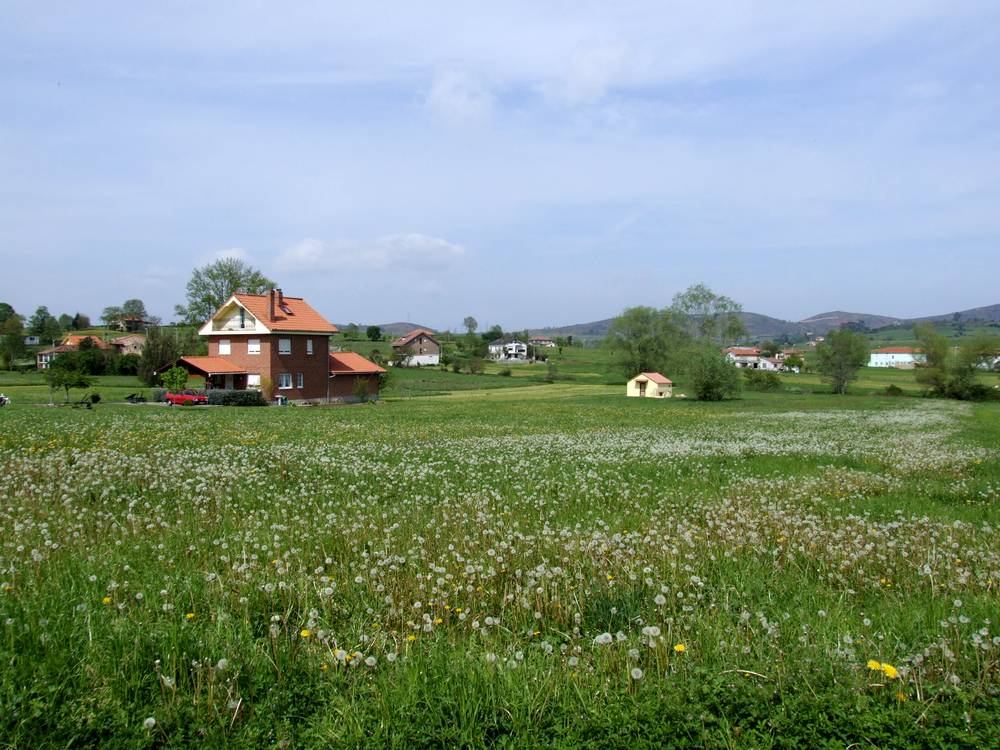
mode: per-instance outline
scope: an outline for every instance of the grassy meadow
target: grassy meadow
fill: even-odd
[[[437,398],[397,398],[350,408],[174,409],[101,403],[94,411],[41,407],[22,401],[0,411],[0,742],[5,747],[665,747],[990,747],[1000,743],[1000,405],[791,392],[756,394],[717,404],[630,399],[581,370],[577,380],[544,385],[527,375],[439,376],[524,383],[520,388],[444,389]]]

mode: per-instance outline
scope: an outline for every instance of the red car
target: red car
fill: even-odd
[[[176,405],[191,404],[193,405],[206,404],[208,400],[205,394],[190,390],[185,390],[177,393],[167,392],[164,397],[169,405]]]

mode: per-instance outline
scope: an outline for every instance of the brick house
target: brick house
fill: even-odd
[[[233,294],[198,332],[208,339],[208,357],[182,357],[177,363],[191,373],[206,377],[206,388],[258,388],[269,385],[273,394],[284,396],[290,401],[310,401],[327,400],[329,396],[329,336],[338,329],[301,298],[284,296],[280,289],[273,289],[265,295]]]
[[[266,295],[233,294],[198,332],[208,339],[208,356],[184,356],[176,363],[192,374],[202,376],[208,389],[260,389],[267,386],[273,396],[283,396],[290,402],[329,401],[349,401],[357,399],[357,379],[363,380],[369,398],[378,396],[378,376],[385,371],[359,355],[348,353],[330,354],[328,337],[338,329],[301,298],[284,296],[281,289],[273,289]]]
[[[84,341],[89,340],[91,346],[96,349],[106,351],[110,348],[106,342],[97,336],[91,335],[72,334],[65,337],[61,344],[41,350],[36,353],[36,369],[45,371],[57,356],[64,353],[78,351]]]

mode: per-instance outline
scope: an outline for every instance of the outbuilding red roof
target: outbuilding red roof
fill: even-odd
[[[89,339],[93,342],[94,347],[100,349],[104,350],[108,349],[108,344],[98,337],[91,335],[72,334],[65,337],[61,345],[72,347],[78,349],[80,345],[84,340]]]
[[[353,352],[336,352],[329,354],[329,365],[331,375],[344,374],[378,374],[386,372],[386,370],[360,355]]]
[[[745,347],[729,347],[725,351],[732,354],[735,356],[759,356],[761,351],[759,348]]]
[[[644,372],[639,375],[650,381],[659,384],[672,385],[672,381],[661,374],[656,372]]]
[[[252,295],[239,293],[234,296],[249,312],[271,331],[286,331],[328,333],[335,333],[339,330],[301,298],[295,297],[283,296],[281,307],[275,299],[274,319],[270,318],[270,295]]]

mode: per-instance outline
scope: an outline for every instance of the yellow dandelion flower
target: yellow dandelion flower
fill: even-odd
[[[413,634],[409,634],[407,637],[406,641],[412,642],[416,640],[416,636]]]
[[[882,664],[875,660],[869,660],[867,663],[867,668],[872,671],[882,671]]]
[[[900,702],[904,702],[908,699],[907,698],[906,694],[901,691],[899,691],[895,694],[895,698]]]
[[[326,672],[329,668],[329,667],[328,663],[324,662],[325,663],[322,663],[320,667],[321,671]]]
[[[185,619],[189,621],[195,619],[196,615],[194,612],[189,612],[185,614]]]
[[[899,677],[899,673],[897,669],[892,665],[884,662],[881,666],[881,671],[890,679],[895,679]]]
[[[111,604],[112,600],[110,596],[104,596],[102,599],[102,604],[107,605]]]
[[[613,576],[609,574],[606,577],[608,582],[613,581]]]
[[[305,628],[300,631],[300,636],[303,638],[309,638],[312,634],[310,630],[306,628]]]
[[[454,611],[457,613],[460,613],[464,610],[460,607],[456,607]]]
[[[439,617],[438,617],[434,619],[434,624],[435,624],[439,625],[443,623],[443,619]]]
[[[678,643],[674,645],[673,650],[677,653],[684,653],[686,650],[686,645],[682,643]]]

